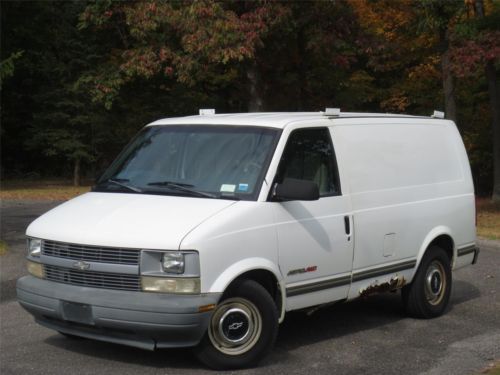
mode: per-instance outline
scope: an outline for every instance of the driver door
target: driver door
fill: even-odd
[[[287,298],[287,311],[347,298],[351,280],[353,250],[351,209],[349,196],[342,196],[338,175],[336,159],[328,128],[304,128],[295,130],[290,134],[282,156],[274,183],[281,183],[284,178],[302,179],[315,182],[319,186],[320,198],[315,201],[296,201],[274,202],[274,213],[277,231],[280,269],[285,277]]]

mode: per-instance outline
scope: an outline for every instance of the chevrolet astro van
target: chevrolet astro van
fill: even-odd
[[[279,326],[288,311],[314,308],[337,301],[346,301],[374,293],[401,289],[402,300],[410,317],[433,318],[443,314],[449,304],[453,270],[475,263],[479,254],[476,246],[474,189],[467,155],[456,125],[438,114],[432,117],[379,114],[347,113],[331,108],[318,113],[269,113],[219,114],[203,109],[198,116],[163,119],[147,125],[128,145],[97,182],[92,191],[60,205],[34,221],[27,229],[27,267],[30,275],[17,280],[17,300],[42,325],[69,337],[75,336],[149,349],[193,346],[195,355],[210,368],[221,369],[255,366],[273,347]]]

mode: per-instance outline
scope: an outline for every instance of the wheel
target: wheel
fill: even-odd
[[[436,317],[442,315],[448,305],[450,297],[452,284],[452,279],[450,261],[446,252],[441,248],[437,246],[431,246],[426,252],[412,283],[406,286],[402,290],[402,297],[407,312],[410,316],[427,319]]]
[[[272,298],[265,288],[253,280],[242,280],[229,290],[215,309],[212,315],[207,332],[201,342],[195,349],[195,353],[199,360],[212,369],[219,370],[243,368],[256,366],[260,360],[270,352],[276,339],[278,328],[278,311]]]

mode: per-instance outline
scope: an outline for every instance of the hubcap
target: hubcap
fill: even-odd
[[[261,314],[253,303],[243,298],[231,298],[218,305],[212,316],[208,332],[209,337],[215,348],[225,354],[232,355],[239,355],[244,353],[251,349],[257,342],[260,336],[262,328],[262,321]]]
[[[253,323],[247,313],[247,312],[240,308],[232,308],[227,310],[221,318],[218,325],[219,332],[222,338],[226,341],[230,343],[241,343],[246,339],[253,328]]]
[[[425,284],[425,288],[426,296],[427,300],[430,304],[435,305],[439,304],[442,300],[444,296],[446,289],[446,278],[444,269],[441,263],[436,260],[431,263],[428,269],[426,275]]]

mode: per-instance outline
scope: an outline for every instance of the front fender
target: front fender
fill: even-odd
[[[257,270],[265,270],[270,272],[277,278],[281,294],[282,302],[281,304],[282,308],[280,314],[280,323],[283,321],[285,312],[286,302],[285,300],[286,296],[286,290],[284,280],[278,267],[268,259],[256,257],[252,257],[241,260],[233,264],[227,268],[225,270],[212,284],[209,288],[209,293],[223,293],[231,283],[241,275],[247,272]]]

